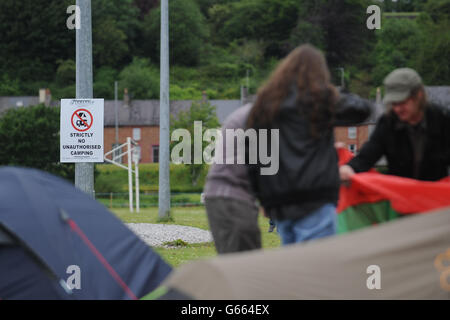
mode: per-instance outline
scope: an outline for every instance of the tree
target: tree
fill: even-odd
[[[119,28],[117,23],[111,16],[103,19],[98,23],[93,31],[93,59],[96,66],[117,66],[128,56],[129,50],[127,42],[127,37],[124,31]]]
[[[355,64],[359,57],[364,57],[364,55],[370,51],[371,44],[374,39],[374,32],[367,29],[366,24],[367,15],[366,12],[369,2],[365,0],[302,0],[299,11],[299,18],[298,23],[303,24],[307,23],[304,27],[305,33],[310,32],[314,35],[317,45],[325,50],[330,67],[340,67],[348,63]],[[301,29],[301,25],[297,28]]]
[[[312,21],[306,21],[302,19],[299,19],[298,23],[293,29],[288,40],[286,41],[285,46],[288,51],[295,49],[299,44],[308,43],[313,45],[321,49],[321,50],[325,50],[326,46],[325,39],[325,33],[323,27]]]
[[[94,71],[94,83],[93,85],[94,97],[100,97],[106,99],[114,99],[114,83],[118,78],[118,72],[114,69],[110,67],[102,67]]]
[[[58,66],[56,73],[55,79],[58,85],[63,86],[71,85],[75,84],[76,78],[76,65],[74,60],[70,59],[66,60],[57,60]]]
[[[373,59],[375,63],[372,73],[372,83],[376,86],[381,85],[384,78],[388,73],[397,68],[404,67],[408,67],[415,68],[414,58],[419,49],[418,42],[421,36],[422,31],[414,20],[406,19],[384,19],[381,30],[377,31],[377,40],[373,54]]]
[[[59,161],[59,143],[60,109],[47,107],[43,105],[30,107],[25,107],[10,109],[0,117],[0,165],[21,166],[34,168],[46,171],[63,177],[72,181],[74,178],[74,164],[61,164]]]
[[[155,99],[159,98],[159,71],[150,64],[148,60],[141,58],[134,58],[132,63],[123,69],[119,75],[119,86],[123,93],[123,88],[128,88],[131,97],[135,99]]]
[[[170,60],[173,64],[189,66],[196,66],[199,61],[199,55],[208,35],[208,30],[205,19],[198,6],[194,0],[171,0],[169,3],[169,34]],[[144,21],[143,35],[145,40],[144,49],[145,54],[150,57],[155,61],[159,61],[160,51],[160,32],[161,10],[158,8],[151,11],[146,17]]]
[[[24,1],[8,0],[1,0],[0,5],[0,73],[7,73],[11,78],[29,81],[52,81],[57,67],[55,62],[60,59],[65,60],[75,58],[75,30],[68,30],[66,26],[67,15],[65,9],[74,2],[70,0],[49,1],[45,0]]]
[[[141,23],[139,19],[140,10],[134,5],[133,0],[96,0],[92,2],[92,17],[93,39],[98,42],[93,44],[94,56],[94,62],[95,66],[100,66],[104,65],[102,54],[106,56],[113,53],[115,58],[107,62],[109,65],[114,66],[119,63],[122,65],[131,61],[131,57],[126,54],[129,52],[137,52],[140,47],[139,34],[140,36]],[[107,49],[106,52],[96,52],[96,45]],[[119,48],[114,48],[114,46],[119,46]]]
[[[190,144],[190,149],[191,159],[186,163],[184,165],[188,166],[193,186],[196,186],[200,175],[203,171],[206,165],[202,159],[202,164],[194,164],[193,158],[194,154],[194,121],[201,121],[202,127],[202,151],[209,144],[203,140],[203,135],[207,129],[215,129],[221,126],[216,115],[215,106],[213,106],[208,102],[193,102],[189,110],[179,112],[176,118],[171,116],[171,138],[174,131],[178,129],[186,129],[190,135],[188,143]],[[180,142],[172,141],[170,147],[172,153],[173,148]]]
[[[447,85],[450,81],[450,67],[448,61],[450,54],[450,22],[449,13],[435,16],[436,20],[435,20],[427,14],[422,14],[417,21],[419,27],[422,31],[422,35],[416,42],[416,51],[414,63],[417,70],[427,85]]]
[[[430,1],[425,5],[424,6],[425,10],[430,16],[433,20],[435,22],[441,21],[444,20],[448,20],[450,16],[450,0],[433,0],[435,1]]]
[[[8,74],[4,73],[0,79],[0,95],[5,96],[16,96],[20,94],[19,83],[18,79],[11,80]]]
[[[439,15],[439,18],[435,22],[429,14],[423,13],[416,20],[406,19],[386,19],[383,23],[383,28],[377,32],[377,42],[371,59],[375,62],[371,72],[373,85],[380,85],[384,77],[395,68],[405,67],[409,67],[417,70],[427,85],[442,85],[447,84],[450,80],[450,68],[448,64],[448,57],[450,54],[450,21],[447,15]]]
[[[209,13],[214,43],[223,45],[234,40],[247,39],[261,41],[265,41],[266,56],[275,56],[280,57],[286,55],[286,50],[283,49],[283,43],[289,36],[298,19],[299,1],[295,0],[243,0],[224,4],[217,4],[210,8]]]
[[[420,2],[423,2],[423,0],[413,0],[415,1],[407,0],[386,0],[382,1],[382,3],[383,11],[388,12],[411,12],[415,10]]]
[[[139,15],[140,19],[141,19],[148,14],[150,10],[159,6],[160,2],[159,0],[134,0],[134,5],[139,9],[140,13]]]
[[[209,18],[209,14],[208,12],[211,7],[217,4],[226,4],[228,3],[240,1],[241,0],[195,0],[199,7],[202,13],[205,17]]]

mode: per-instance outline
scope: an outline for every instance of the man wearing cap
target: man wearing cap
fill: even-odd
[[[413,70],[409,68],[402,68],[392,71],[384,80],[385,96],[383,101],[387,107],[387,111],[378,121],[375,129],[369,140],[362,147],[360,153],[346,164],[340,167],[340,174],[341,180],[346,181],[356,172],[363,172],[371,169],[384,154],[388,164],[388,174],[422,180],[435,181],[448,176],[450,163],[450,109],[427,102],[425,90],[420,76]]]

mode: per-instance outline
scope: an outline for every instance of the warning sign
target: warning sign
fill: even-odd
[[[88,130],[92,126],[93,120],[92,114],[87,110],[85,109],[77,109],[72,115],[72,120],[71,122],[74,129],[81,132]]]
[[[104,120],[104,99],[61,99],[61,106],[60,129],[60,162],[104,162],[103,156],[104,152],[103,144]]]

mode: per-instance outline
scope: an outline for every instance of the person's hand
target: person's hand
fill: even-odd
[[[345,148],[345,143],[337,141],[337,142],[334,143],[334,147],[337,149],[341,148]]]
[[[344,165],[339,168],[339,172],[341,181],[346,182],[348,182],[350,179],[355,173],[352,167],[348,165]]]

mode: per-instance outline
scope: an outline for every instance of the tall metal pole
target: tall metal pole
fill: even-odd
[[[80,29],[76,29],[76,99],[89,99],[93,98],[93,83],[92,66],[92,37],[91,14],[91,0],[77,0],[76,3],[80,9]],[[85,192],[94,197],[94,163],[75,163],[75,186]]]
[[[158,219],[166,219],[169,217],[170,205],[169,156],[169,129],[170,125],[169,114],[169,33],[169,15],[168,0],[161,0],[161,41],[160,64],[160,130],[159,153],[159,202]]]

